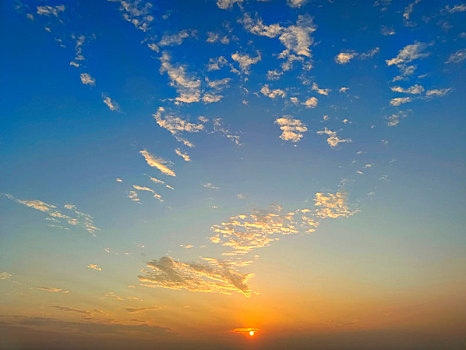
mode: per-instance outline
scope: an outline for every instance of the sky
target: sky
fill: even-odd
[[[111,0],[105,1],[15,0],[0,2],[1,71],[0,106],[0,349],[407,349],[462,349],[466,348],[465,168],[466,4],[460,1],[392,0],[351,1],[335,0]]]

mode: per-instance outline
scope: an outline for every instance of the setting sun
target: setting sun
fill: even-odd
[[[254,336],[254,331],[251,330],[249,333],[250,336]]]

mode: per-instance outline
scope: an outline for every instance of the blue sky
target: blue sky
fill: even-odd
[[[461,340],[457,321],[463,316],[452,305],[465,299],[451,290],[464,291],[464,181],[466,49],[465,4],[458,1],[329,1],[275,0],[161,1],[13,1],[2,5],[0,22],[2,42],[0,170],[0,292],[2,296],[2,320],[7,330],[46,331],[73,322],[77,332],[59,331],[67,339],[87,332],[85,324],[128,333],[125,340],[133,339],[132,327],[141,326],[139,342],[156,326],[165,331],[153,337],[169,349],[165,330],[182,344],[207,344],[249,348],[242,334],[254,329],[258,346],[267,346],[279,328],[291,332],[297,345],[312,328],[316,333],[388,330],[428,333],[437,330],[436,347],[446,338]],[[311,318],[298,308],[293,300],[322,305]],[[394,317],[392,306],[411,311],[421,294],[429,306]],[[202,314],[221,321],[224,305],[230,305],[228,313],[242,316],[234,321],[206,322]],[[369,315],[379,313],[389,316],[381,323]],[[425,339],[416,339],[418,348],[426,347]],[[438,324],[456,324],[447,332]],[[427,318],[437,318],[439,323],[425,324]],[[297,323],[286,321],[292,314]],[[357,306],[366,299],[363,310]]]

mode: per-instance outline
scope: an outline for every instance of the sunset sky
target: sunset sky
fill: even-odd
[[[394,0],[153,0],[13,0],[0,2],[1,69],[0,102],[0,349],[411,349],[466,349],[466,165],[466,92],[466,4],[460,1]]]

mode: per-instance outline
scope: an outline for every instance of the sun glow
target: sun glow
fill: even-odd
[[[254,336],[254,331],[250,330],[252,331],[249,331],[249,335],[251,336]]]

